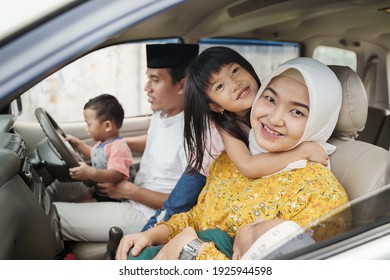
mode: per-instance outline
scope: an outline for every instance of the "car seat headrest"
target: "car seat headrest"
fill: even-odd
[[[343,140],[354,139],[358,136],[358,132],[364,129],[366,123],[368,110],[368,102],[365,88],[360,78],[356,72],[347,66],[329,65],[330,69],[334,72],[340,81],[342,88],[342,106],[339,114],[339,118],[334,131],[333,136]]]

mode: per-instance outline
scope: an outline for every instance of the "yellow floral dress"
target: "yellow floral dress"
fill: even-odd
[[[325,167],[320,164],[309,162],[306,167],[276,174],[265,178],[249,179],[244,176],[238,171],[225,152],[219,157],[215,160],[212,166],[205,186],[199,196],[197,205],[187,212],[174,215],[169,221],[163,223],[170,228],[170,239],[177,235],[187,226],[193,227],[196,231],[215,228],[219,228],[227,232],[230,236],[234,236],[241,227],[254,221],[260,216],[267,220],[278,218],[294,221],[305,228],[312,222],[329,212],[348,202],[348,196],[343,188],[331,172]],[[350,225],[351,217],[348,213],[334,219],[326,225],[320,224],[309,229],[313,232],[313,238],[317,241],[323,240],[346,230]],[[217,250],[212,241],[208,247],[196,259],[227,259],[227,257]]]

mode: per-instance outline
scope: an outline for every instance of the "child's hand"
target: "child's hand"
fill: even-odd
[[[298,147],[303,150],[305,155],[307,155],[305,158],[310,161],[316,162],[321,164],[325,166],[328,166],[329,157],[328,156],[325,149],[318,143],[316,142],[304,142]]]
[[[85,180],[92,179],[94,169],[86,164],[85,162],[79,162],[79,166],[78,167],[70,168],[69,171],[70,176],[74,179],[79,180]]]
[[[81,140],[71,135],[66,134],[68,135],[66,135],[66,139],[76,150],[78,146],[81,141]]]

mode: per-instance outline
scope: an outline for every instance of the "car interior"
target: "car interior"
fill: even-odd
[[[4,240],[6,231],[19,234],[11,236],[14,242],[8,241],[7,244],[14,244],[8,250],[1,253],[12,258],[36,258],[59,254],[64,249],[59,229],[61,228],[55,209],[45,194],[44,187],[27,156],[23,140],[15,134],[2,133],[2,147],[0,155],[2,162],[11,162],[1,173],[2,192],[9,192],[8,196],[2,195],[1,198],[7,198],[18,197],[19,204],[15,205],[12,199],[1,201],[1,205],[6,205],[9,210],[8,217],[17,215],[24,218],[24,230],[10,227],[4,230],[3,234]],[[375,145],[354,139],[355,135],[365,124],[365,116],[367,112],[367,100],[364,86],[356,73],[348,67],[340,66],[330,66],[339,79],[342,85],[343,102],[339,120],[330,143],[337,146],[336,152],[331,156],[331,167],[337,178],[345,188],[351,200],[361,197],[376,190],[384,185],[386,164],[388,160],[388,152]],[[102,259],[106,253],[106,244],[85,243],[85,246],[75,246],[74,252],[79,258],[94,259]],[[353,220],[364,222],[366,218],[372,218],[376,203],[371,202],[353,213]],[[38,246],[41,255],[35,255],[34,246]],[[35,239],[41,239],[41,244],[37,243]],[[22,234],[25,230],[30,233],[28,235]],[[366,172],[359,172],[363,166]],[[349,106],[352,99],[354,106]],[[25,253],[34,252],[32,256]],[[45,219],[48,215],[51,219]]]
[[[353,200],[363,196],[368,193],[376,190],[384,185],[386,164],[388,155],[387,151],[375,145],[363,141],[355,140],[356,135],[366,125],[367,105],[367,96],[362,82],[357,74],[348,67],[331,65],[331,68],[341,82],[343,95],[342,108],[339,115],[339,119],[333,134],[329,142],[333,144],[337,147],[336,151],[330,157],[331,165],[331,169],[337,178],[346,190],[349,198]],[[370,209],[368,204],[366,208],[361,208],[359,213],[353,213],[353,219],[362,220],[365,216],[369,216],[373,209]],[[359,172],[363,166],[365,166],[365,173]]]
[[[342,253],[390,234],[388,200],[389,196],[390,170],[390,1],[378,0],[349,0],[345,1],[327,0],[273,0],[267,1],[245,0],[226,0],[150,1],[143,5],[126,1],[74,1],[13,35],[0,40],[0,60],[5,62],[0,69],[0,160],[3,164],[0,170],[0,259],[64,259],[69,252],[78,259],[94,260],[112,258],[114,243],[74,242],[64,241],[61,232],[61,222],[55,206],[44,189],[55,179],[69,180],[67,169],[78,164],[81,159],[64,138],[66,134],[73,134],[92,144],[92,139],[84,132],[84,123],[61,123],[43,106],[35,110],[36,121],[21,121],[19,116],[25,105],[20,96],[55,72],[89,54],[107,47],[124,44],[179,38],[179,43],[195,43],[211,38],[240,45],[249,40],[259,40],[263,42],[283,42],[299,44],[299,56],[313,57],[317,47],[324,46],[351,51],[356,55],[356,68],[330,60],[326,62],[340,80],[343,98],[339,119],[329,142],[338,148],[330,157],[331,170],[346,190],[350,200],[353,220],[352,230],[345,235],[283,257],[287,259],[318,259],[335,258]],[[122,136],[140,135],[146,132],[150,121],[149,115],[125,118]],[[376,258],[390,258],[390,250],[383,247]],[[363,255],[365,251],[354,251],[355,256]],[[46,39],[48,29],[54,36]],[[143,154],[135,154],[138,163]],[[67,28],[63,28],[66,22],[71,23]],[[21,46],[31,46],[23,51]],[[103,20],[102,13],[108,15]],[[72,31],[78,35],[73,38]]]

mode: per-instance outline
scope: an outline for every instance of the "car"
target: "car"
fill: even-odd
[[[64,137],[68,133],[93,144],[93,140],[85,133],[82,112],[84,102],[98,93],[107,92],[115,94],[125,108],[126,116],[120,136],[132,136],[146,133],[150,122],[151,113],[143,88],[145,81],[145,45],[152,43],[199,43],[201,51],[211,46],[222,45],[237,49],[251,62],[262,80],[273,69],[288,59],[299,56],[315,58],[330,66],[340,80],[343,88],[343,104],[338,124],[330,141],[338,148],[331,158],[331,167],[337,178],[347,190],[351,202],[338,212],[352,209],[353,223],[351,230],[328,240],[281,255],[271,254],[263,258],[290,259],[390,259],[390,208],[388,204],[390,192],[390,74],[390,0],[272,0],[265,1],[247,0],[174,0],[114,1],[97,0],[93,1],[54,1],[53,7],[47,7],[21,22],[0,33],[0,154],[0,260],[22,259],[61,260],[70,252],[78,259],[102,259],[106,256],[107,244],[67,242],[62,239],[60,219],[55,207],[44,189],[55,180],[69,181],[68,168],[77,165],[80,159]],[[138,163],[143,154],[135,154]],[[334,214],[323,219],[338,217]]]

